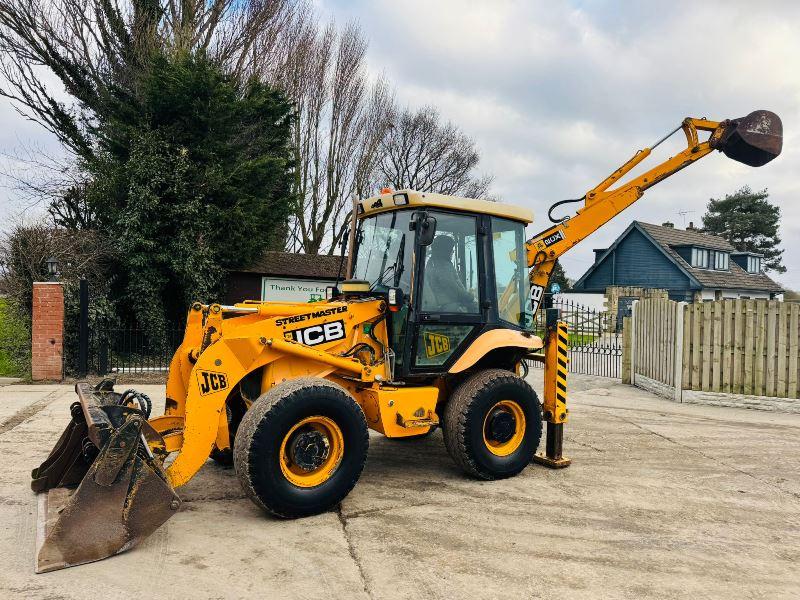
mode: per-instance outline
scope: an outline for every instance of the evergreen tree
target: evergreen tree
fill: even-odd
[[[96,129],[99,151],[84,164],[91,181],[85,193],[97,227],[117,240],[118,287],[114,289],[125,313],[155,334],[169,322],[181,319],[192,300],[218,300],[226,269],[251,262],[268,247],[282,246],[285,240],[278,238],[293,205],[290,193],[292,161],[290,148],[291,106],[280,93],[255,80],[242,83],[202,56],[169,57],[157,54],[139,83],[135,99],[126,99]]]
[[[754,193],[748,185],[731,194],[726,194],[723,199],[710,199],[703,220],[704,232],[726,238],[737,250],[758,253],[764,256],[762,263],[765,270],[772,270],[782,274],[787,270],[782,263],[783,250],[779,248],[781,241],[778,232],[780,217],[780,208],[768,202],[769,195],[766,189]]]
[[[557,282],[560,287],[561,292],[565,292],[571,289],[571,283],[566,275],[565,271],[559,261],[556,261],[553,271],[550,278],[550,285]]]
[[[114,242],[111,294],[124,320],[137,324],[157,338],[168,322],[183,318],[191,300],[218,300],[226,268],[250,262],[267,247],[284,247],[288,214],[296,206],[291,190],[294,159],[289,146],[293,109],[281,93],[254,78],[263,72],[276,34],[296,7],[296,2],[174,2],[167,0],[106,0],[86,3],[79,0],[24,0],[3,3],[0,12],[0,73],[4,80],[0,94],[15,100],[17,109],[55,134],[74,162],[63,167],[71,173],[69,185],[50,184],[50,215],[58,228],[88,230]],[[66,100],[47,83],[43,71],[56,77],[67,94]]]

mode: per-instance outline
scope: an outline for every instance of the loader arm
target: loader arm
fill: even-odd
[[[550,208],[550,218],[555,224],[534,236],[526,244],[533,315],[538,310],[548,286],[550,278],[558,258],[641,198],[646,190],[707,155],[715,149],[740,162],[753,166],[762,166],[780,154],[782,143],[782,127],[780,119],[772,112],[760,110],[740,119],[718,122],[705,119],[686,118],[679,127],[650,147],[638,151],[625,163],[580,199],[557,202]],[[634,168],[647,158],[655,148],[680,129],[684,131],[688,147],[648,171],[613,189],[609,189]],[[552,212],[558,205],[570,202],[584,202],[574,216],[553,220]],[[707,140],[699,141],[698,131],[711,132]]]

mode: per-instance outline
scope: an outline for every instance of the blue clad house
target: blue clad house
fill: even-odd
[[[574,291],[606,293],[607,288],[617,286],[664,289],[671,299],[690,302],[728,298],[773,298],[784,290],[762,272],[761,255],[738,251],[725,239],[699,232],[690,225],[686,230],[677,229],[668,222],[661,226],[634,221],[608,249],[595,249],[595,262],[573,286]]]

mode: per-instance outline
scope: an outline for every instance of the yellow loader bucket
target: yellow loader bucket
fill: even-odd
[[[105,380],[95,387],[83,382],[75,385],[79,400],[71,406],[72,419],[45,462],[32,472],[32,489],[39,494],[36,558],[36,572],[41,573],[99,560],[127,550],[152,533],[179,509],[180,499],[167,481],[162,465],[167,453],[162,438],[147,422],[149,408],[134,407],[136,395],[114,393],[112,382]]]

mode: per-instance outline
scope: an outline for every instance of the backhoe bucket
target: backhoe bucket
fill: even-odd
[[[84,382],[75,386],[80,401],[71,406],[72,419],[46,461],[32,472],[32,489],[39,494],[39,509],[37,529],[36,572],[41,573],[99,560],[127,550],[152,533],[178,510],[181,501],[167,481],[162,465],[166,452],[162,438],[147,422],[145,413],[124,403],[124,397],[114,392],[111,383],[105,380],[95,388]]]
[[[780,119],[775,113],[764,110],[757,110],[742,118],[730,120],[717,146],[728,157],[744,164],[755,167],[761,166],[776,158],[782,151],[782,123]]]

